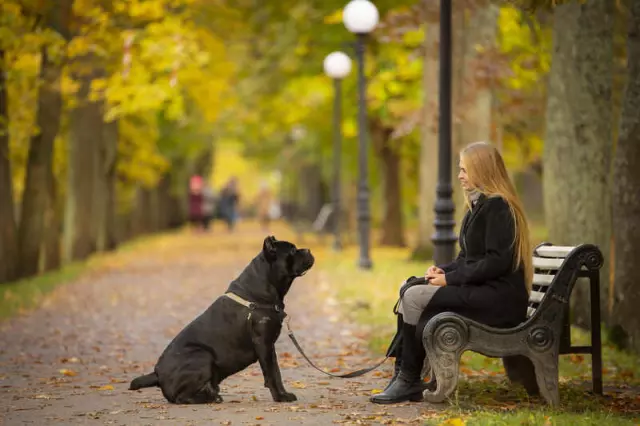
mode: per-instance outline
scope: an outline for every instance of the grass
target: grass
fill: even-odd
[[[562,356],[560,364],[561,386],[561,408],[554,410],[547,408],[539,398],[529,398],[522,388],[510,386],[504,378],[504,372],[499,360],[468,352],[463,355],[458,389],[442,409],[425,409],[422,414],[425,424],[440,425],[599,425],[603,424],[626,425],[640,424],[640,399],[637,390],[640,385],[640,364],[637,356],[615,350],[612,345],[606,344],[603,348],[605,385],[610,389],[604,397],[593,396],[588,391],[591,373],[589,357],[576,355]],[[395,328],[395,319],[392,309],[397,299],[399,286],[409,275],[421,276],[430,264],[425,262],[409,262],[410,249],[376,247],[371,251],[375,269],[363,272],[356,266],[357,247],[348,247],[339,254],[329,249],[329,240],[320,246],[314,236],[305,234],[304,247],[310,243],[316,258],[316,266],[313,272],[321,279],[333,284],[344,307],[345,314],[361,325],[368,334],[371,350],[381,355],[390,341]],[[167,233],[137,239],[122,246],[116,252],[95,255],[84,262],[71,264],[60,270],[11,284],[0,285],[0,319],[34,308],[57,286],[138,260],[138,256],[171,256],[175,252],[192,249],[193,237],[186,234],[178,236]],[[244,251],[260,247],[253,233],[234,239],[209,238],[201,243],[202,258],[193,261],[213,262],[227,262],[233,257],[250,255]],[[274,229],[277,238],[299,240],[290,229],[279,226]],[[573,329],[573,344],[588,344],[588,334],[581,330]],[[544,227],[532,227],[535,244],[546,239]],[[216,250],[216,256],[210,256],[211,250]]]
[[[93,273],[123,262],[133,253],[141,247],[157,246],[172,233],[167,233],[140,237],[121,245],[115,252],[97,253],[91,256],[87,260],[70,263],[57,270],[48,272],[32,277],[9,283],[0,284],[0,320],[24,313],[39,306],[47,295],[60,285],[72,282],[84,274]]]
[[[505,378],[500,359],[488,358],[470,351],[463,354],[460,372],[460,385],[445,410],[435,410],[424,415],[426,424],[475,425],[597,425],[604,424],[627,425],[640,424],[640,397],[637,390],[640,385],[640,363],[637,355],[616,350],[612,345],[608,344],[604,333],[603,355],[605,387],[611,390],[602,397],[592,395],[589,391],[591,384],[590,355],[562,355],[560,361],[561,409],[550,410],[541,399],[530,399],[522,387],[512,387]],[[380,247],[372,249],[373,270],[363,271],[356,266],[358,255],[357,247],[349,247],[339,254],[324,248],[315,249],[321,279],[334,283],[346,315],[361,325],[369,337],[370,350],[379,355],[383,355],[395,330],[395,318],[392,309],[397,300],[399,286],[409,276],[423,274],[431,263],[408,261],[411,250]],[[573,345],[589,344],[589,333],[575,327],[572,331]],[[535,244],[545,240],[547,232],[541,227],[531,227]]]
[[[43,297],[54,289],[54,288],[62,283],[70,282],[79,276],[85,270],[87,263],[78,262],[67,265],[59,270],[46,273],[35,277],[14,282],[0,285],[0,319],[10,317],[36,307],[42,301]]]

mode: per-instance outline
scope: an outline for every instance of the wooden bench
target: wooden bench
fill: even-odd
[[[602,364],[600,322],[599,271],[604,261],[601,251],[594,245],[586,244],[575,247],[555,246],[544,242],[535,248],[533,260],[534,272],[533,286],[529,301],[528,319],[517,327],[506,329],[493,328],[451,312],[442,313],[429,320],[423,332],[423,341],[432,378],[436,380],[435,391],[424,390],[424,399],[430,402],[442,402],[457,388],[459,363],[462,353],[469,350],[491,357],[501,357],[510,382],[523,384],[530,395],[541,394],[548,403],[555,406],[559,404],[558,375],[559,355],[572,353],[591,354],[593,386],[594,393],[602,395]],[[569,315],[569,303],[571,292],[578,278],[588,278],[590,282],[591,306],[591,346],[571,346]]]

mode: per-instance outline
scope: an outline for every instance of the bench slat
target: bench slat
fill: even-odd
[[[540,303],[544,297],[545,295],[545,293],[534,291],[533,290],[530,294],[529,298],[529,302]]]
[[[540,257],[551,258],[566,258],[571,251],[576,247],[573,246],[540,246],[535,251],[535,255]]]
[[[533,266],[538,269],[545,270],[558,270],[563,263],[564,259],[560,258],[546,258],[534,256],[533,259]]]
[[[554,279],[554,275],[550,274],[534,274],[533,281],[533,285],[544,286],[549,286],[553,280]]]

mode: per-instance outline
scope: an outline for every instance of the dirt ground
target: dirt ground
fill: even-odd
[[[60,286],[46,298],[38,309],[0,323],[0,424],[190,425],[203,424],[241,425],[420,424],[424,419],[423,414],[435,408],[422,403],[410,403],[391,406],[378,406],[367,401],[373,390],[385,387],[391,370],[391,360],[375,372],[356,379],[337,379],[326,376],[310,367],[293,346],[284,330],[276,346],[286,388],[297,395],[298,402],[276,403],[272,401],[257,364],[223,382],[221,386],[222,404],[192,406],[168,404],[158,388],[127,391],[130,379],[150,371],[164,347],[177,332],[224,292],[229,283],[260,249],[264,235],[255,228],[247,228],[230,235],[225,230],[201,235],[185,233],[170,235],[116,255],[71,283]],[[319,266],[296,282],[286,300],[287,311],[297,338],[309,356],[323,368],[342,373],[378,362],[367,351],[367,343],[355,325],[345,321],[334,293],[338,283],[326,282]]]

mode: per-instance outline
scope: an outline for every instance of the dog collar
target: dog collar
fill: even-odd
[[[282,319],[287,316],[282,306],[276,305],[263,304],[259,304],[252,302],[246,300],[236,294],[231,292],[228,292],[223,295],[246,307],[250,310],[248,317],[248,320],[251,316],[251,311],[258,309],[271,309],[275,311],[281,315]]]

